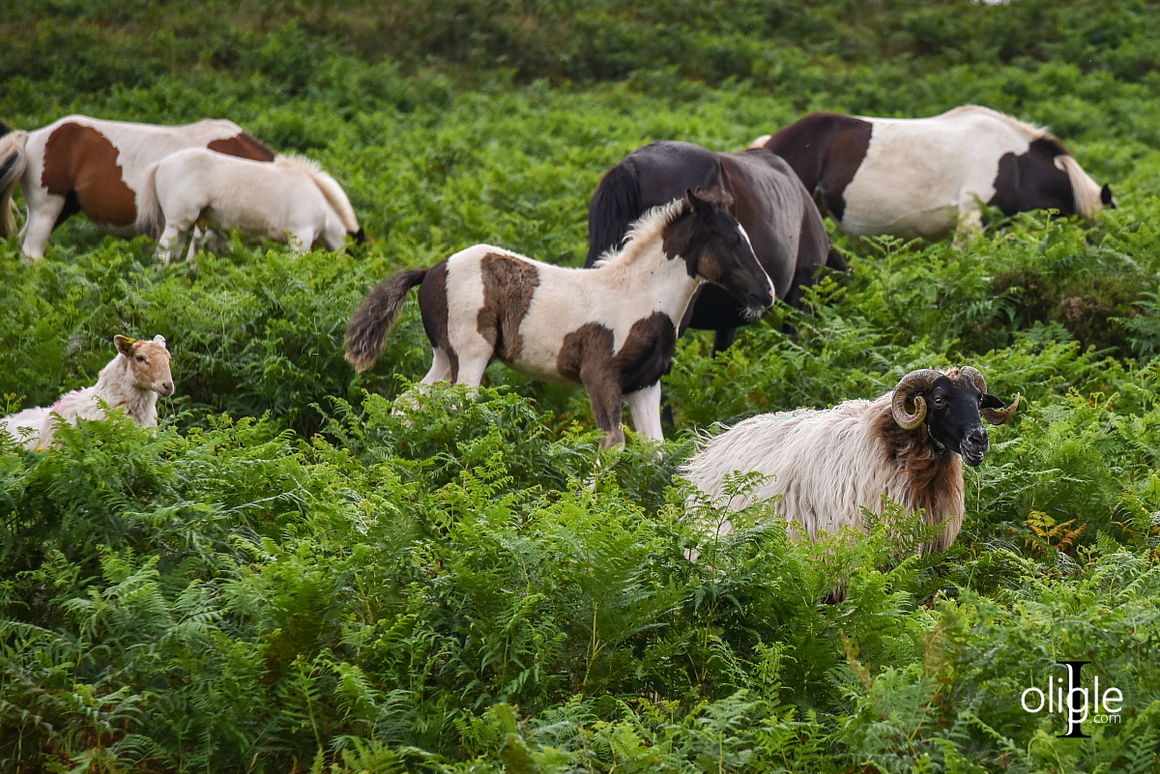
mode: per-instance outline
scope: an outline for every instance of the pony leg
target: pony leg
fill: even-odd
[[[398,397],[392,410],[392,414],[402,414],[404,410],[421,411],[424,405],[421,397],[427,394],[427,388],[436,382],[450,380],[451,376],[451,365],[450,360],[442,349],[435,347],[433,351],[432,365],[419,384]]]
[[[650,439],[659,441],[663,440],[660,406],[661,402],[661,392],[660,383],[658,382],[629,394],[627,396],[634,427],[638,433]]]
[[[165,227],[158,241],[156,257],[165,264],[169,264],[178,252],[178,241],[181,234],[189,228],[192,223],[187,224],[183,227],[173,220],[167,220]],[[192,239],[189,247],[193,248]]]
[[[715,355],[727,350],[732,344],[735,338],[736,328],[717,328],[714,333],[714,340],[712,349],[712,353]]]
[[[953,240],[954,247],[961,249],[968,247],[975,239],[982,235],[983,231],[981,210],[973,201],[970,205],[960,208]]]
[[[41,197],[34,197],[28,203],[28,219],[23,230],[22,252],[28,257],[34,259],[42,259],[49,236],[55,227],[57,219],[63,210],[65,203],[64,197],[52,195]]]
[[[432,365],[429,370],[420,383],[424,385],[429,385],[439,381],[451,380],[451,365],[450,360],[444,351],[439,348],[434,348],[433,353]]]
[[[464,357],[461,353],[456,383],[476,387],[480,386],[486,368],[490,361],[490,357]]]
[[[315,233],[313,229],[301,229],[299,230],[290,232],[288,236],[288,241],[290,245],[292,254],[296,256],[301,256],[309,252],[313,244],[315,237]]]
[[[580,371],[580,380],[588,393],[590,402],[597,425],[605,432],[601,444],[603,448],[623,445],[625,439],[621,421],[621,394],[618,379],[614,378],[607,367],[594,366],[588,367],[582,365]]]

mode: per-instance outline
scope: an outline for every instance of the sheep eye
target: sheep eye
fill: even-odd
[[[135,357],[138,362],[145,363],[147,359],[143,356],[139,355]]]

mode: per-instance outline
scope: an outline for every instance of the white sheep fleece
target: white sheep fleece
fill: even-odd
[[[799,523],[812,541],[823,531],[832,533],[846,526],[865,527],[864,509],[874,514],[883,512],[883,495],[912,512],[918,509],[910,476],[896,461],[879,428],[884,414],[890,414],[890,392],[875,400],[850,400],[828,410],[802,410],[755,416],[714,437],[681,469],[685,477],[706,496],[714,507],[738,510],[754,503],[773,500],[772,507],[790,521]],[[939,507],[929,509],[922,520],[928,524],[945,523],[942,531],[923,550],[943,550],[957,538],[964,512],[962,464],[957,454],[952,454],[940,488]],[[725,484],[730,476],[753,471],[765,477],[749,490],[726,499]],[[732,533],[732,523],[724,520],[712,528],[718,536]],[[930,449],[915,450],[917,454],[934,455]]]

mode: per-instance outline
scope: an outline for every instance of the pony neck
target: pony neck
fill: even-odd
[[[627,241],[619,251],[608,254],[587,271],[596,271],[614,286],[624,291],[648,297],[650,309],[665,311],[679,320],[696,291],[704,281],[698,277],[690,276],[686,262],[680,254],[670,257],[664,250],[664,229],[683,213],[685,205],[682,198],[650,210],[631,227]]]
[[[99,372],[97,383],[93,387],[95,396],[104,400],[110,409],[123,408],[127,416],[139,422],[154,411],[158,396],[152,389],[144,389],[137,387],[134,383],[130,361],[123,354],[119,354]]]

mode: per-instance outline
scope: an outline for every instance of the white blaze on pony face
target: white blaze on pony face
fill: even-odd
[[[842,229],[855,237],[889,233],[906,238],[936,239],[955,229],[959,216],[978,211],[979,203],[989,202],[995,194],[996,159],[1007,153],[1026,154],[1033,138],[1008,121],[996,120],[990,111],[981,112],[959,109],[932,118],[908,119],[859,118],[872,123],[872,133],[865,157],[844,193],[846,205],[841,222]]]
[[[753,257],[753,262],[765,278],[767,284],[770,303],[763,307],[747,306],[743,311],[743,315],[748,321],[753,322],[761,318],[766,309],[776,300],[776,289],[775,285],[764,268],[757,259],[753,245],[748,233],[742,224],[738,223],[737,227],[744,241],[748,245],[750,253]]]
[[[170,368],[170,356],[164,337],[159,335],[148,341],[132,339],[118,334],[114,339],[119,353],[127,359],[135,388],[146,390],[151,390],[162,396],[171,396],[175,390]]]

